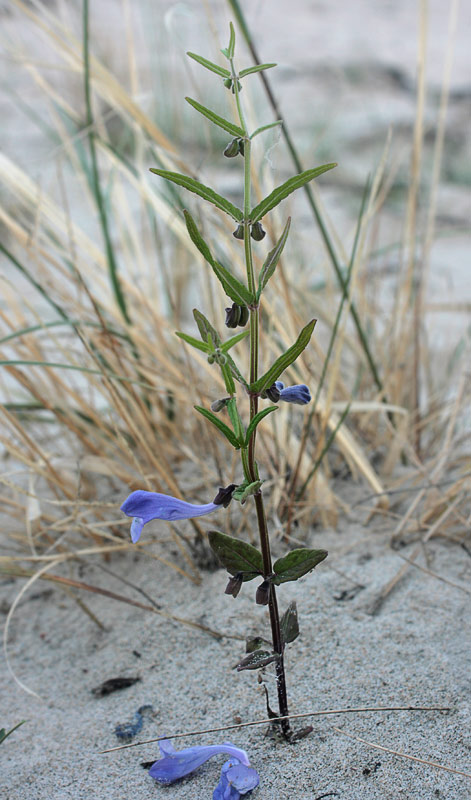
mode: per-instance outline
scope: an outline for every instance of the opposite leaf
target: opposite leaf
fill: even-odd
[[[235,221],[239,222],[243,219],[243,215],[242,211],[225,198],[221,196],[208,187],[196,180],[185,175],[155,168],[150,168],[150,171],[162,177],[195,193],[204,199],[210,202],[233,218]]]
[[[269,370],[254,383],[250,385],[250,391],[259,393],[270,387],[279,377],[288,366],[294,362],[305,348],[309,342],[317,320],[313,319],[303,328],[295,343],[277,359]]]
[[[213,72],[219,75],[224,78],[231,78],[231,72],[225,68],[221,67],[205,58],[194,53],[188,51],[187,54],[189,57],[196,61],[204,67]]]
[[[269,414],[278,409],[278,406],[270,406],[258,412],[253,418],[249,424],[246,434],[245,441],[245,447],[248,447],[249,442],[253,433],[256,429],[261,420]]]
[[[288,237],[291,221],[291,217],[289,217],[282,233],[275,247],[269,252],[260,272],[259,279],[259,287],[256,294],[256,299],[258,301],[262,292],[275,270],[284,247]]]
[[[245,670],[252,670],[261,668],[277,660],[279,656],[275,653],[271,653],[268,651],[257,650],[247,655],[237,664],[236,668],[238,672]]]
[[[221,344],[220,336],[204,315],[197,309],[193,309],[193,315],[203,342],[207,343],[209,338],[210,338],[214,347],[219,347]]]
[[[223,129],[235,137],[244,138],[245,134],[244,130],[240,127],[219,116],[213,111],[202,105],[196,101],[188,97],[185,97],[187,102],[209,120]]]
[[[282,617],[280,622],[282,638],[284,644],[293,642],[299,635],[299,628],[296,601],[293,600],[289,605]]]
[[[307,170],[291,178],[277,188],[269,195],[260,202],[257,206],[253,208],[250,214],[250,221],[254,223],[261,219],[267,213],[277,205],[294,191],[313,179],[336,166],[336,163],[330,163],[313,169]]]
[[[247,581],[251,580],[263,574],[263,562],[261,553],[253,546],[243,541],[236,539],[218,531],[209,531],[208,537],[210,545],[217,558],[230,574],[235,575],[242,572],[242,580]]]
[[[265,64],[261,64],[250,67],[244,69],[239,72],[239,78],[242,78],[250,74],[254,73],[271,68],[278,66],[276,63],[267,63]]]
[[[182,332],[176,331],[176,335],[184,341],[189,344],[203,352],[207,354],[211,352],[211,348],[208,344],[201,342],[193,337],[187,334]]]
[[[312,570],[322,561],[327,557],[328,553],[324,550],[313,550],[305,548],[299,548],[293,550],[284,557],[277,560],[273,566],[273,571],[276,575],[271,580],[276,585],[290,581],[295,581]]]
[[[240,449],[241,445],[231,429],[226,424],[210,411],[199,406],[194,406],[194,408],[214,425],[226,438],[235,449]]]

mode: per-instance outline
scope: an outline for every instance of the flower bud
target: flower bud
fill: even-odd
[[[232,79],[230,78],[226,78],[223,83],[226,88],[231,89],[232,87]]]
[[[213,364],[215,361],[215,355],[211,353],[210,353],[207,358],[207,360],[209,364]]]
[[[234,302],[230,308],[225,308],[226,314],[225,325],[230,328],[236,328],[239,323],[240,318],[241,314],[241,306],[235,303]]]
[[[235,575],[230,577],[225,590],[225,594],[232,595],[235,599],[239,593],[242,586],[243,580],[243,572],[239,572]]]
[[[267,398],[271,400],[272,402],[276,403],[279,401],[280,397],[280,391],[276,385],[276,383],[274,383],[267,389],[265,393]]]
[[[239,152],[241,156],[244,156],[244,141],[243,139],[239,139],[238,142],[238,146]]]
[[[234,238],[241,240],[245,239],[244,238],[244,226],[243,224],[239,224],[237,228],[233,233]]]
[[[230,484],[227,488],[220,487],[218,492],[216,496],[212,502],[217,505],[222,505],[227,508],[232,498],[233,491],[237,488],[237,484]]]
[[[219,399],[213,402],[210,407],[213,412],[217,413],[223,410],[227,405],[230,399],[230,397],[226,397],[226,398]]]
[[[226,147],[223,152],[224,156],[231,158],[236,157],[239,153],[239,138],[234,138]]]
[[[269,601],[270,587],[270,581],[264,580],[258,587],[256,591],[256,604],[261,605],[267,605]]]
[[[265,237],[266,233],[263,229],[263,228],[260,222],[257,222],[252,225],[251,231],[251,235],[254,240],[259,241],[260,241]]]
[[[238,79],[237,82],[237,87],[239,92],[242,91],[242,85],[240,81]],[[235,94],[235,88],[233,84],[232,89],[232,93]]]
[[[224,366],[227,362],[227,358],[224,353],[218,352],[215,357],[216,361],[216,363],[220,366]]]

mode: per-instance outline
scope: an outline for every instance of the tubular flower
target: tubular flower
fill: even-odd
[[[283,381],[276,381],[274,385],[280,394],[280,400],[290,403],[303,405],[309,403],[311,399],[309,388],[303,384],[290,386],[285,388]]]
[[[237,758],[232,758],[223,765],[221,772],[221,778],[216,788],[213,793],[213,800],[239,800],[240,796],[246,794],[259,785],[259,774],[252,768],[240,763]]]
[[[247,753],[229,742],[225,742],[221,745],[196,746],[177,751],[168,739],[159,741],[159,747],[162,757],[151,766],[149,773],[151,777],[163,784],[169,784],[191,773],[213,756],[223,753],[229,755],[236,764],[248,768],[250,764]],[[222,799],[225,795],[219,795]]]
[[[204,505],[192,504],[169,495],[141,490],[137,490],[131,493],[121,506],[121,510],[128,516],[133,517],[131,528],[132,543],[136,543],[139,539],[144,525],[155,518],[168,521],[187,519],[208,514],[221,508],[221,503],[212,502]]]

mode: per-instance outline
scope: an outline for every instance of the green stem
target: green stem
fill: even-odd
[[[251,143],[248,134],[239,93],[237,76],[231,59],[231,68],[236,101],[240,123],[245,133],[244,146],[244,246],[248,288],[255,295],[255,280],[250,231],[251,191]],[[284,664],[284,649],[275,586],[271,583],[268,604],[274,652],[279,656],[276,662],[276,671],[279,711],[281,718],[289,715]],[[256,509],[265,580],[272,574],[272,563],[268,528],[262,493],[260,489],[254,497]],[[250,384],[254,383],[258,376],[259,338],[259,306],[250,308]],[[255,482],[258,478],[258,469],[255,456],[256,430],[254,430],[248,445],[248,450],[242,453],[243,466],[248,472],[250,482]],[[258,412],[258,395],[250,395],[250,422]],[[286,739],[290,736],[289,719],[282,719],[281,728]]]

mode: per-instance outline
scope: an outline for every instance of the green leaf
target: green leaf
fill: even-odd
[[[209,345],[204,343],[189,335],[182,332],[176,331],[176,335],[184,341],[199,350],[205,353],[210,353],[211,351]]]
[[[299,628],[296,601],[292,600],[287,609],[284,613],[280,621],[282,639],[285,644],[293,642],[299,635]]]
[[[242,332],[235,335],[224,342],[221,346],[222,353],[227,351],[249,335],[250,331],[248,329]]]
[[[225,383],[225,388],[229,395],[235,395],[235,386],[233,376],[229,365],[227,363],[220,366],[222,375]]]
[[[226,294],[235,302],[239,304],[253,303],[254,299],[248,289],[225,268],[214,259],[207,244],[199,232],[196,224],[190,213],[186,210],[183,211],[187,228],[191,239],[199,251],[210,265],[220,282]]]
[[[235,449],[240,449],[240,444],[231,429],[220,419],[210,411],[199,406],[194,406],[194,408],[214,425],[226,438]]]
[[[251,653],[257,650],[260,650],[263,644],[267,645],[266,644],[270,645],[271,643],[267,640],[259,636],[251,637],[246,639],[246,653]]]
[[[283,124],[283,120],[278,120],[272,123],[268,124],[267,124],[256,129],[249,137],[251,140],[261,133],[265,131],[274,127],[276,127]]]
[[[277,654],[269,651],[257,650],[245,656],[237,665],[236,668],[238,672],[245,670],[252,670],[261,668],[277,660],[278,656]]]
[[[240,383],[247,388],[248,384],[247,382],[241,373],[239,369],[232,358],[228,353],[225,353],[228,365],[229,365],[231,372],[234,378]]]
[[[230,38],[228,48],[228,56],[230,59],[234,58],[235,48],[235,30],[232,22],[230,22]]]
[[[239,502],[243,505],[249,497],[254,495],[258,493],[264,481],[262,480],[258,480],[251,483],[246,486],[245,487],[238,497]]]
[[[271,386],[288,366],[295,361],[308,344],[317,320],[313,319],[303,328],[295,343],[277,359],[269,370],[254,383],[250,385],[250,391],[258,393]]]
[[[263,574],[263,562],[261,553],[253,546],[245,542],[225,534],[219,531],[213,530],[208,533],[209,543],[213,551],[221,563],[232,576],[242,572],[242,580],[245,582],[253,579]]]
[[[262,292],[275,270],[284,247],[288,237],[291,220],[289,216],[284,229],[276,245],[268,254],[259,274],[259,285],[256,296],[257,303]]]
[[[187,102],[209,120],[223,129],[235,137],[241,138],[245,138],[245,131],[240,127],[219,116],[213,111],[202,105],[196,101],[188,97],[185,97]]]
[[[279,585],[284,582],[295,581],[309,572],[327,557],[328,553],[324,550],[312,550],[305,548],[299,548],[293,550],[284,557],[277,560],[273,566],[273,571],[276,575],[271,580],[275,585]]]
[[[291,193],[316,177],[337,166],[337,163],[330,163],[313,169],[307,170],[289,179],[274,190],[255,207],[251,210],[250,220],[253,224],[258,221],[267,213],[276,206]]]
[[[192,52],[188,51],[187,55],[207,69],[219,75],[224,78],[231,78],[231,72],[225,68],[221,67],[205,58],[196,54]]]
[[[232,423],[235,435],[239,443],[242,445],[244,441],[244,436],[245,436],[240,415],[237,408],[237,402],[234,396],[227,404],[226,408]]]
[[[203,342],[208,344],[208,336],[211,339],[214,346],[210,348],[211,352],[215,347],[221,346],[221,340],[218,333],[204,315],[197,309],[193,309],[193,315],[199,330]]]
[[[257,65],[241,70],[238,77],[242,78],[250,74],[254,73],[271,68],[278,66],[276,63],[267,63],[265,64],[261,64]]]
[[[0,729],[0,743],[1,743],[16,730],[22,725],[25,723],[25,719],[17,724],[7,732],[5,728]]]
[[[242,211],[225,198],[221,196],[205,185],[194,179],[182,174],[150,167],[151,172],[160,176],[195,193],[204,199],[210,202],[230,216],[239,223],[243,219],[243,215]]]
[[[263,409],[256,414],[251,421],[247,429],[245,440],[245,447],[248,447],[248,445],[253,433],[262,419],[272,412],[277,410],[278,406],[274,405]]]

